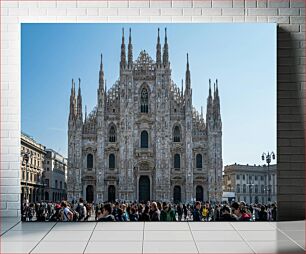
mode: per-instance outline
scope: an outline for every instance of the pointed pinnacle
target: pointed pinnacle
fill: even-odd
[[[129,28],[129,42],[131,42],[131,28]]]
[[[187,70],[189,70],[189,56],[187,52]]]

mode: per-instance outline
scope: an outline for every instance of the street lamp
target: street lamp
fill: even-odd
[[[265,153],[262,154],[262,159],[263,161],[266,160],[267,165],[268,163],[267,179],[268,177],[267,182],[268,202],[272,201],[271,200],[271,196],[270,198],[271,191],[269,183],[270,172],[269,171],[269,166],[271,162],[271,160],[275,160],[275,153],[273,152],[269,153],[269,151],[267,154]]]
[[[28,193],[29,195],[28,186],[28,163],[32,154],[33,153],[29,152],[27,153],[22,153],[22,156],[23,160],[26,164],[26,193],[25,197],[27,203],[28,201]]]

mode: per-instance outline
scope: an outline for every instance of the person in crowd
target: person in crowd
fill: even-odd
[[[201,213],[200,211],[201,207],[201,203],[200,201],[196,201],[195,206],[193,212],[193,221],[201,221],[202,219]]]
[[[68,206],[66,201],[62,201],[61,204],[62,209],[61,214],[61,221],[65,221],[65,222],[69,221],[73,221],[73,214],[69,207]]]
[[[95,220],[97,220],[98,215],[100,208],[100,204],[96,204],[95,207]]]
[[[183,211],[183,207],[181,203],[179,204],[177,204],[176,211],[178,215],[178,221],[182,221]]]
[[[129,214],[130,221],[138,221],[139,220],[139,216],[137,210],[133,207],[131,207],[130,212],[130,216]]]
[[[57,203],[54,207],[55,212],[52,214],[49,220],[49,221],[54,222],[62,221],[61,220],[61,206],[58,204]]]
[[[205,204],[202,208],[202,217],[204,221],[208,221],[209,215],[209,205],[210,204],[206,203]]]
[[[221,216],[221,205],[219,204],[217,204],[214,211],[214,221],[219,221]]]
[[[162,207],[162,209],[160,211],[160,221],[167,221],[167,211],[168,207],[166,202],[163,202]]]
[[[121,214],[122,221],[129,221],[129,216],[126,208],[127,208],[126,204],[123,204],[121,205],[122,215]]]
[[[170,203],[167,205],[166,216],[166,221],[176,221],[176,217],[174,209],[173,209],[171,204]]]
[[[84,221],[86,217],[87,211],[85,204],[84,206],[84,202],[83,198],[80,198],[76,208],[75,210],[78,214],[78,221]]]
[[[86,203],[85,207],[86,209],[86,214],[85,212],[86,215],[84,219],[84,221],[88,221],[92,214],[92,203]]]
[[[224,205],[220,210],[220,221],[237,221],[237,217],[233,216],[231,213],[230,207],[228,205]]]
[[[187,216],[188,210],[187,212],[187,207],[184,203],[183,205],[183,211],[184,217],[184,221],[187,221]]]
[[[267,221],[268,219],[268,214],[265,206],[263,205],[262,205],[260,210],[259,215],[258,221]]]
[[[275,221],[277,220],[277,207],[275,203],[273,203],[272,206],[272,220]]]
[[[107,205],[106,203],[102,209],[102,212],[100,216],[98,217],[98,221],[102,221],[106,222],[115,221],[115,219],[112,213],[112,209],[111,204],[107,203]]]
[[[236,216],[238,221],[249,221],[251,220],[251,216],[247,213],[244,206],[246,205],[244,204],[242,204],[242,206],[237,202],[233,202],[231,206],[233,214]]]
[[[152,202],[151,205],[151,209],[150,209],[152,212],[150,218],[151,221],[160,221],[160,211],[157,206],[157,203],[156,202]]]
[[[142,207],[140,211],[139,209],[139,221],[150,221],[150,209],[148,205],[146,205],[145,204],[144,209],[142,205],[139,206]]]

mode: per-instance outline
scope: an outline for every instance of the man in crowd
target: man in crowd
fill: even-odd
[[[195,206],[193,212],[193,221],[200,221],[202,220],[201,215],[201,210],[200,212],[201,207],[201,203],[200,201],[196,201]]]

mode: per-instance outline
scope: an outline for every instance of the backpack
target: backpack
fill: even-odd
[[[76,207],[76,211],[78,214],[78,219],[80,220],[84,218],[85,217],[84,210],[84,205],[78,204],[77,209]]]
[[[79,220],[79,213],[73,210],[72,209],[73,217],[73,221],[75,222]]]

